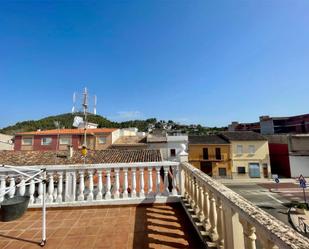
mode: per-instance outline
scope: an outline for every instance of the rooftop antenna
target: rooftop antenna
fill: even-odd
[[[72,112],[73,114],[76,110],[75,111],[76,97],[76,92],[74,92],[73,95],[73,103]]]
[[[85,152],[84,159],[84,165],[86,160],[87,142],[86,138],[87,120],[88,104],[88,91],[86,87],[84,88],[83,99],[83,104],[82,104],[84,111],[84,139],[83,148]]]
[[[94,95],[94,105],[93,114],[96,115],[97,113],[96,107],[97,103],[97,97],[98,96]]]

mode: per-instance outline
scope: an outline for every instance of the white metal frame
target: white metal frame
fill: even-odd
[[[34,180],[34,184],[42,182],[43,184],[43,190],[42,211],[42,239],[40,243],[39,242],[40,246],[44,246],[46,243],[46,200],[45,202],[46,194],[46,169],[44,168],[38,169],[27,167],[17,167],[6,165],[2,165],[2,168],[0,168],[0,173],[9,172],[7,173],[11,174],[11,172],[15,172],[17,176],[21,175],[25,177],[24,186],[30,185],[30,180]],[[12,190],[12,187],[6,187],[4,191],[0,193],[0,197],[4,196]],[[15,188],[20,187],[22,183],[20,183],[13,187]]]

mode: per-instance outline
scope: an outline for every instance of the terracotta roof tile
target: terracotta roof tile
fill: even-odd
[[[67,157],[68,153],[64,151],[59,152],[51,151],[0,151],[0,164],[3,164],[19,166],[42,165],[54,165],[77,164],[83,164],[84,159],[79,151],[74,151],[73,156],[70,158]],[[144,162],[157,162],[162,161],[161,155],[159,150],[147,150],[149,149],[141,150],[124,150],[108,149],[110,150],[89,151],[86,160],[86,164],[111,163],[121,163]]]

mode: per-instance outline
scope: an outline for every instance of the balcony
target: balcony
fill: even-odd
[[[226,154],[221,154],[220,157],[216,157],[216,155],[211,154],[209,155],[207,156],[209,157],[205,157],[202,155],[196,156],[189,159],[189,160],[194,161],[216,161],[218,162],[223,161],[227,161],[228,159],[228,155]]]
[[[163,162],[152,162],[150,163],[132,163],[77,165],[60,165],[46,166],[48,178],[47,193],[47,241],[46,248],[204,248],[250,249],[259,248],[271,249],[282,248],[309,249],[309,240],[305,238],[287,226],[223,185],[187,163]],[[30,182],[29,188],[23,184],[23,178],[15,178],[11,172],[1,171],[0,192],[1,194],[5,185],[10,185],[14,191],[9,192],[9,196],[28,194],[31,199],[30,208],[21,219],[11,222],[0,222],[0,242],[1,248],[38,248],[36,242],[40,241],[41,213],[38,209],[41,205],[43,192],[41,183]]]

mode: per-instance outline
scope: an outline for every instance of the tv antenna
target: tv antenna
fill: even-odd
[[[85,111],[89,113],[91,113],[95,115],[97,114],[97,95],[89,95],[88,89],[85,86],[83,93],[81,94],[79,94],[76,92],[73,93],[73,99],[72,97],[73,103],[73,105],[71,110],[72,114],[76,113],[77,112],[84,112],[85,115]],[[93,109],[93,112],[92,112],[88,110]],[[93,100],[93,102],[88,100]]]

